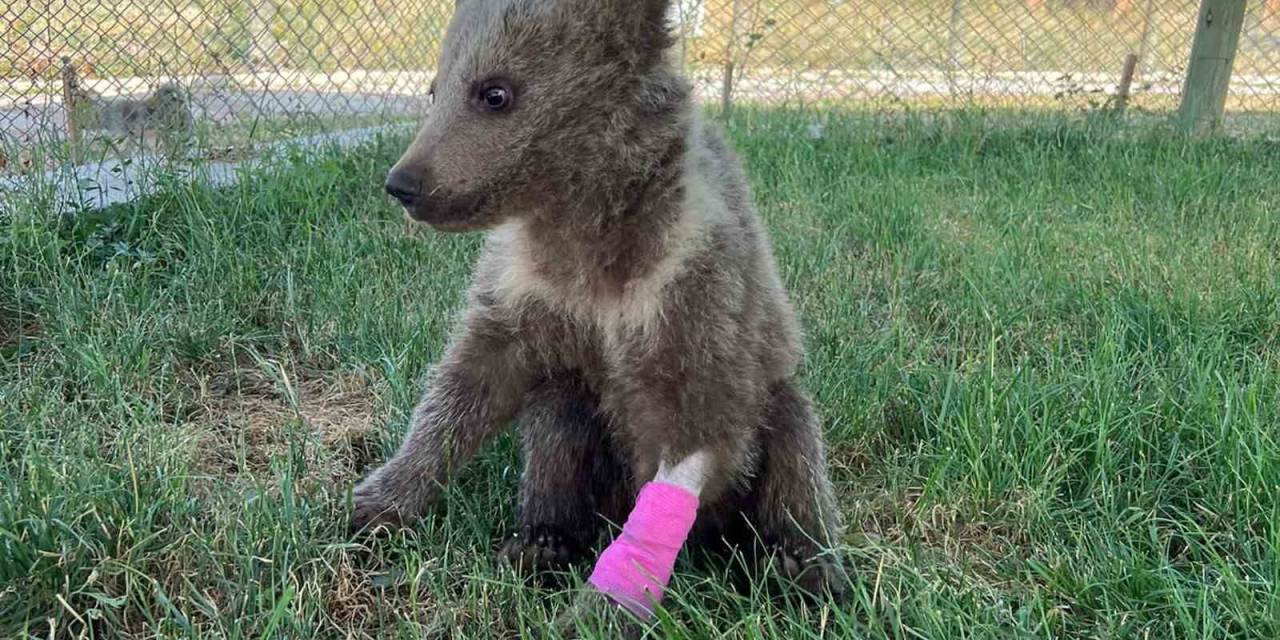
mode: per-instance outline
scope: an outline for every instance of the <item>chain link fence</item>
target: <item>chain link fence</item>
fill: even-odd
[[[249,153],[260,143],[311,133],[358,128],[417,118],[454,0],[78,0],[45,3],[23,2],[0,5],[0,175],[110,153],[130,153],[162,121],[153,115],[165,109],[164,86],[178,89],[189,118],[181,123],[201,158],[227,158]],[[682,36],[677,52],[707,104],[757,103],[859,109],[874,112],[972,107],[1059,112],[1099,109],[1117,101],[1126,60],[1134,61],[1128,107],[1139,112],[1168,113],[1177,107],[1197,19],[1198,0],[678,0],[672,12]],[[1280,0],[1250,0],[1228,102],[1228,112],[1273,121],[1280,112]]]
[[[1178,105],[1197,20],[1199,0],[946,0],[930,2],[895,2],[884,0],[824,0],[816,2],[790,2],[778,0],[710,0],[701,33],[691,39],[687,60],[704,83],[721,83],[723,100],[793,101],[926,109],[971,106],[1074,111],[1099,108],[1116,99],[1127,58],[1136,57],[1129,104],[1143,110],[1168,112]],[[1229,110],[1233,112],[1280,112],[1280,0],[1251,1],[1236,65]],[[722,67],[719,78],[704,67]]]

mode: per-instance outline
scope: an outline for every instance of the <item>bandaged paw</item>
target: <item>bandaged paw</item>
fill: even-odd
[[[635,506],[617,539],[602,553],[589,580],[592,586],[639,617],[648,618],[661,599],[672,574],[676,558],[695,522],[699,501],[698,496],[683,487],[663,482],[650,482],[641,489]]]

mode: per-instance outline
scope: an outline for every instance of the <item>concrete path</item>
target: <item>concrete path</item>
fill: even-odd
[[[314,154],[332,148],[346,149],[374,140],[381,135],[403,135],[413,131],[410,125],[389,125],[356,129],[281,141],[261,146],[252,158],[240,161],[211,161],[202,159],[176,165],[168,165],[158,156],[144,155],[69,166],[32,175],[0,177],[0,211],[37,192],[52,193],[54,205],[59,213],[94,210],[130,201],[155,192],[157,170],[172,171],[182,178],[216,186],[228,186],[237,183],[242,176],[280,152]]]

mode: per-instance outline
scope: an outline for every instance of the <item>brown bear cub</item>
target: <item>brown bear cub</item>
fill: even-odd
[[[722,543],[767,549],[777,568],[809,590],[842,592],[846,576],[827,551],[836,540],[838,523],[818,419],[794,377],[802,354],[797,324],[739,162],[716,127],[704,121],[692,104],[690,87],[669,60],[668,0],[461,0],[445,38],[430,109],[420,132],[388,177],[386,187],[413,219],[443,231],[487,230],[487,246],[475,270],[465,311],[395,456],[354,488],[354,528],[417,519],[452,477],[494,433],[519,420],[524,459],[517,532],[502,552],[519,567],[537,570],[565,565],[592,548],[606,522],[624,522],[641,486],[674,467],[699,501],[689,543]]]

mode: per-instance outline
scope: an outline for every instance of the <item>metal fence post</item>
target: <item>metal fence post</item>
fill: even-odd
[[[1221,127],[1235,59],[1243,26],[1246,9],[1246,0],[1202,0],[1178,117],[1182,129],[1192,132],[1207,130],[1214,131]]]
[[[963,39],[962,29],[964,20],[963,0],[952,0],[949,23],[948,40],[948,56],[951,67],[957,70],[960,66],[960,50]]]
[[[1154,21],[1154,4],[1155,0],[1148,0],[1145,4],[1143,22],[1143,28],[1141,35],[1138,53],[1140,69],[1148,68],[1149,64],[1148,55],[1151,50]]]

